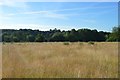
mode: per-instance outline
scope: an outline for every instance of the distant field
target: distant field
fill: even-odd
[[[3,50],[2,54],[3,58],[3,72],[2,74],[3,78],[117,78],[118,76],[118,43],[116,42],[97,42],[94,44],[90,44],[83,42],[70,43],[54,42],[56,43],[51,42],[52,43],[48,42],[44,43],[7,43],[3,44],[2,48]]]

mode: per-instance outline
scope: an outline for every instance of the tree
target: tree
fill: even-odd
[[[57,32],[53,34],[50,40],[53,41],[64,41],[65,39],[65,38],[61,32]]]
[[[33,35],[27,35],[26,41],[27,40],[29,42],[34,42],[35,40]]]
[[[3,38],[3,42],[11,42],[11,37],[7,35],[6,34]]]
[[[21,41],[17,38],[19,37],[14,36],[12,38],[13,42],[18,42]]]
[[[45,39],[43,35],[39,34],[38,34],[35,39],[36,42],[43,42]]]
[[[8,42],[43,42],[48,41],[46,42],[54,41],[52,42],[57,41],[62,41],[60,42],[67,41],[75,42],[78,41],[85,41],[83,42],[92,41],[106,41],[106,39],[115,41],[117,40],[115,39],[120,40],[118,36],[116,36],[120,34],[119,33],[116,28],[113,29],[113,33],[111,35],[111,33],[100,31],[99,33],[97,30],[83,29],[79,29],[77,30],[73,29],[66,31],[62,31],[62,32],[58,29],[55,28],[55,29],[48,31],[41,31],[37,30],[25,29],[16,30],[12,29],[3,29],[2,32],[2,37],[3,41]]]
[[[116,27],[114,27],[112,31],[112,34],[110,34],[107,40],[108,41],[120,41],[120,26]]]

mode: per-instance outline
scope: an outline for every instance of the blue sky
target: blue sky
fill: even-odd
[[[1,9],[0,13],[1,17],[0,21],[2,22],[0,25],[2,29],[14,29],[27,28],[34,29],[47,30],[57,28],[63,30],[69,30],[73,28],[78,29],[85,28],[101,30],[106,31],[111,31],[113,27],[118,25],[118,3],[116,2],[21,2],[17,3],[0,3]]]

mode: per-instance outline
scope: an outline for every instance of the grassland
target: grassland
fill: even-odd
[[[51,42],[46,43],[48,42],[44,43],[7,43],[3,44],[2,53],[3,62],[2,69],[3,67],[3,72],[2,74],[3,78],[114,78],[118,77],[118,43],[112,42],[97,42],[94,44],[90,44],[83,42],[70,43],[66,45],[64,43],[60,42],[50,43]]]
[[[0,79],[2,79],[2,43],[0,43]]]

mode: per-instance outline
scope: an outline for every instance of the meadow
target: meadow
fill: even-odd
[[[81,42],[56,42],[43,42],[39,43],[4,43],[2,46],[2,77],[5,78],[117,78],[118,76],[118,42],[97,42],[93,43]]]

